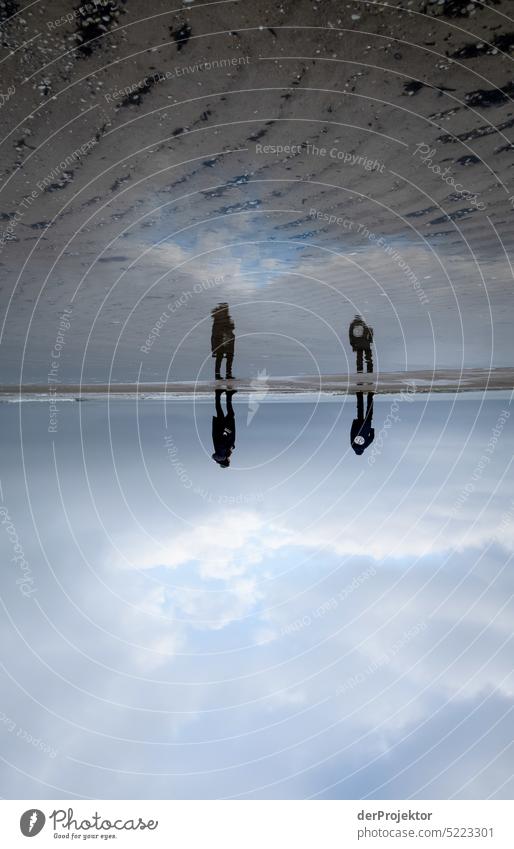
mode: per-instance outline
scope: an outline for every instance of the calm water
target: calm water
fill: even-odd
[[[200,403],[60,402],[55,433],[48,433],[49,412],[47,403],[1,404],[3,602],[1,744],[6,762],[16,765],[1,793],[10,797],[198,798],[227,797],[510,797],[513,790],[508,750],[512,720],[512,555],[514,539],[511,408],[508,394],[454,396],[351,396],[321,403],[233,397],[233,421],[223,395],[215,424],[218,452],[228,467],[212,459],[215,400]]]

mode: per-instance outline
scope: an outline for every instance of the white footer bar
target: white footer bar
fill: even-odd
[[[0,804],[2,847],[29,846],[38,847],[75,845],[126,847],[204,849],[268,849],[287,847],[299,849],[351,849],[357,847],[439,847],[514,849],[513,803],[509,801],[372,801],[159,801],[111,800],[89,801],[23,801],[2,800]]]

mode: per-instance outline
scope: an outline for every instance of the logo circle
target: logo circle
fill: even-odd
[[[20,819],[20,830],[25,837],[33,837],[40,833],[44,826],[46,819],[45,815],[41,810],[32,808],[23,813]]]

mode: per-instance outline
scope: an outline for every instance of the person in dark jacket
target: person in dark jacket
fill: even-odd
[[[215,379],[221,379],[221,367],[223,358],[226,357],[226,379],[233,379],[232,368],[234,355],[235,337],[235,328],[234,323],[229,313],[229,308],[227,303],[221,303],[212,310],[213,323],[211,337],[211,345],[212,355],[215,359]]]
[[[216,416],[213,416],[212,423],[212,435],[214,451],[211,458],[222,468],[226,468],[230,466],[230,460],[232,452],[235,447],[235,439],[236,431],[234,410],[232,404],[232,397],[235,393],[235,390],[216,390],[215,395],[215,400]],[[223,391],[225,391],[227,412],[224,412],[221,402],[221,398]]]
[[[367,372],[373,372],[373,361],[371,347],[373,340],[373,329],[366,324],[360,315],[356,315],[349,327],[349,338],[352,349],[356,354],[356,364],[357,372],[363,372],[363,360],[365,355],[366,361]]]
[[[373,410],[373,392],[367,393],[366,415],[364,417],[364,396],[362,392],[357,392],[357,417],[352,421],[350,439],[351,445],[356,454],[361,455],[364,451],[374,440],[375,432],[372,426]]]

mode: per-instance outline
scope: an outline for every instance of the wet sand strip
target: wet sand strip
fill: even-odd
[[[491,369],[439,370],[434,372],[427,370],[382,373],[308,376],[296,376],[274,377],[269,375],[228,380],[190,381],[170,381],[166,383],[57,384],[49,386],[44,384],[6,385],[0,386],[0,399],[70,398],[85,399],[95,397],[131,397],[143,399],[147,398],[210,395],[217,389],[231,389],[246,393],[258,393],[267,395],[344,394],[362,391],[379,393],[392,393],[409,388],[419,393],[497,390],[511,390],[514,386],[514,369],[508,368]]]

